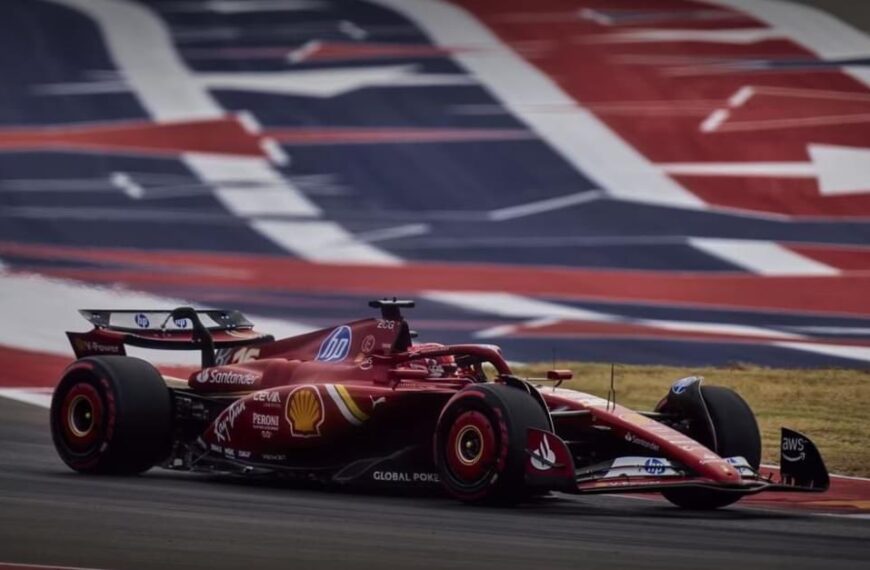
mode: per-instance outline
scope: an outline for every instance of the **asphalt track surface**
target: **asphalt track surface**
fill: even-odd
[[[478,568],[745,568],[864,568],[870,557],[870,521],[734,508],[712,513],[688,513],[655,501],[610,497],[555,497],[514,509],[468,507],[440,497],[381,496],[246,483],[157,471],[135,478],[86,477],[69,472],[56,456],[47,429],[47,410],[0,399],[0,562],[7,562],[112,569],[191,568]]]

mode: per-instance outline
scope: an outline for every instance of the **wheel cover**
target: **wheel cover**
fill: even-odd
[[[452,425],[445,442],[445,451],[447,466],[452,476],[460,483],[466,485],[475,485],[489,476],[495,463],[497,449],[495,432],[489,418],[481,412],[475,411],[466,411],[458,416]]]
[[[100,440],[102,435],[103,405],[98,392],[91,384],[81,383],[72,387],[64,398],[58,419],[60,420],[64,441],[72,450],[80,452],[87,450]]]

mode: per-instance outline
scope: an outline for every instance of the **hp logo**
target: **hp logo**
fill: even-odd
[[[351,329],[347,326],[342,326],[333,330],[320,345],[316,358],[317,361],[332,362],[337,362],[342,360],[348,355],[352,339],[352,334]]]
[[[655,458],[650,458],[645,461],[644,466],[644,470],[648,473],[654,475],[662,475],[665,471],[665,466],[663,462],[659,459]]]

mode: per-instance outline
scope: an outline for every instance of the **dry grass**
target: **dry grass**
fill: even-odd
[[[750,367],[728,368],[683,368],[652,366],[617,365],[615,374],[618,403],[637,409],[652,409],[676,379],[692,375],[704,376],[705,383],[729,387],[739,392],[748,402],[756,413],[763,437],[765,462],[778,464],[779,426],[786,426],[805,433],[818,445],[831,473],[870,476],[870,442],[865,432],[870,404],[870,371],[826,369],[814,370],[788,370]],[[556,367],[574,370],[574,379],[565,383],[566,387],[606,397],[610,380],[610,365],[561,362]],[[542,376],[552,365],[530,365],[516,370],[519,375]]]

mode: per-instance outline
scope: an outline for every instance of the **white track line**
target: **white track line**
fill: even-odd
[[[512,294],[468,291],[460,292],[447,292],[431,291],[421,295],[426,299],[461,307],[469,311],[486,313],[509,318],[528,319],[523,323],[501,325],[480,331],[475,335],[479,338],[495,338],[512,334],[520,327],[535,327],[546,326],[560,320],[588,322],[602,322],[630,324],[674,331],[758,337],[772,346],[861,361],[870,363],[870,348],[839,345],[815,344],[811,338],[803,335],[768,328],[724,323],[712,323],[685,321],[671,321],[659,319],[633,319],[525,297]]]
[[[401,259],[381,249],[352,237],[338,225],[332,222],[312,221],[304,222],[260,219],[251,221],[251,226],[285,249],[294,252],[302,258],[313,262],[356,264],[389,265],[398,265],[402,263]]]
[[[598,322],[607,321],[615,321],[616,317],[603,313],[534,299],[509,293],[464,291],[460,292],[452,292],[431,291],[423,293],[423,297],[433,301],[451,304],[473,312],[482,312],[509,318],[534,319],[546,318],[567,319]]]
[[[264,158],[219,157],[192,153],[184,156],[183,161],[203,181],[216,187],[215,195],[230,212],[250,221],[251,227],[278,245],[305,259],[316,261],[394,264],[400,262],[396,257],[354,239],[353,235],[334,222],[261,221],[258,216],[274,215],[319,217],[322,213],[312,202]],[[177,53],[165,23],[148,6],[123,0],[50,0],[55,3],[77,10],[94,20],[101,30],[108,50],[133,91],[150,115],[159,122],[222,118],[228,114],[212,96],[199,77],[189,70]],[[260,190],[252,193],[249,188],[230,185],[231,180],[260,185]],[[299,237],[303,232],[312,232],[309,238]],[[242,123],[251,126],[250,117]]]
[[[728,105],[733,108],[740,107],[744,105],[755,93],[755,90],[750,86],[743,86],[728,99]]]
[[[113,172],[110,178],[110,182],[119,189],[126,195],[132,199],[138,200],[143,198],[145,195],[145,191],[143,187],[135,181],[132,177],[125,173],[121,172]]]
[[[52,394],[51,391],[42,391],[34,389],[0,388],[0,397],[48,409],[51,405]]]
[[[794,3],[770,0],[710,0],[711,2],[749,14],[785,34],[787,38],[826,59],[866,57],[870,52],[870,38],[862,32],[827,13],[815,8]],[[870,87],[870,70],[866,67],[847,67],[842,68],[845,72]]]
[[[756,29],[738,28],[734,29],[702,30],[696,29],[639,29],[589,36],[588,43],[617,43],[621,44],[640,43],[653,43],[692,42],[715,43],[738,45],[747,45],[770,40],[785,39],[782,31],[770,29]]]
[[[464,75],[454,74],[419,73],[419,65],[395,65],[372,67],[351,67],[273,72],[247,72],[203,73],[197,74],[195,80],[207,88],[217,90],[250,91],[280,95],[325,98],[340,96],[353,91],[369,87],[416,87],[466,85],[474,85],[478,83],[472,78]]]
[[[453,54],[453,59],[470,71],[506,107],[519,117],[544,141],[571,164],[591,177],[602,188],[619,199],[648,203],[698,209],[704,207],[704,202],[656,168],[649,160],[612,131],[593,114],[579,105],[547,76],[514,52],[471,15],[461,8],[442,1],[420,0],[374,0],[374,4],[380,4],[406,16],[417,23],[431,38],[442,46],[469,45],[492,46],[492,50],[481,52],[468,51]],[[547,105],[567,110],[553,115],[529,112],[534,105]],[[491,57],[494,51],[500,57]]]
[[[329,3],[317,0],[198,0],[159,5],[158,9],[164,12],[211,12],[224,15],[257,12],[281,12],[304,11],[315,11],[324,10],[330,7]]]
[[[189,301],[129,291],[117,288],[106,288],[52,279],[37,275],[10,274],[0,272],[0,313],[7,322],[15,323],[15,327],[0,327],[0,345],[32,351],[72,356],[72,351],[64,331],[87,331],[91,327],[78,313],[76,309],[164,309],[188,305]],[[314,327],[297,322],[249,316],[259,330],[281,337],[310,332]],[[188,351],[154,351],[132,348],[128,352],[133,355],[148,356],[150,360],[165,364],[187,364],[196,363],[199,353]]]
[[[664,172],[676,175],[701,176],[764,177],[789,178],[814,178],[817,174],[817,169],[811,162],[720,162],[662,163],[658,165]]]
[[[573,206],[598,200],[607,194],[601,190],[588,190],[568,195],[546,199],[498,209],[488,212],[488,218],[493,221],[504,221],[567,208]]]
[[[189,153],[184,155],[184,161],[200,180],[218,189],[214,192],[225,207],[235,214],[242,217],[252,217],[266,215],[306,216],[310,217],[317,216],[321,213],[318,207],[297,189],[265,160],[261,158],[222,156]],[[260,187],[258,191],[252,192],[250,186]]]
[[[518,295],[503,293],[473,292],[437,292],[431,291],[424,294],[427,299],[438,302],[443,302],[462,307],[470,311],[482,312],[509,318],[532,319],[520,324],[525,327],[536,327],[545,326],[561,320],[603,323],[617,323],[632,324],[676,331],[780,338],[784,341],[801,341],[809,338],[803,335],[765,328],[745,325],[654,319],[635,319],[580,308],[548,301],[531,299]],[[518,325],[505,325],[479,332],[478,336],[494,337],[509,334],[515,331]]]
[[[84,13],[98,24],[111,57],[122,72],[126,80],[150,115],[159,122],[221,118],[226,114],[209,93],[197,84],[176,51],[168,30],[160,18],[144,5],[125,1],[95,0],[50,0],[56,3]]]
[[[357,240],[369,243],[424,235],[430,232],[431,228],[430,224],[420,223],[408,224],[399,226],[362,232],[355,234]]]
[[[381,4],[407,16],[423,28],[433,40],[444,46],[461,45],[480,45],[493,46],[486,53],[460,52],[452,57],[476,76],[504,106],[530,126],[540,138],[582,172],[588,175],[602,188],[616,199],[692,209],[705,208],[704,203],[667,174],[675,173],[654,165],[562,90],[548,77],[515,53],[465,10],[441,1],[415,0],[373,0],[377,4]],[[807,176],[813,165],[786,165],[785,171],[801,177]],[[556,115],[529,111],[542,105],[566,110]],[[787,266],[795,257],[785,252],[777,266]],[[774,33],[770,30],[749,30],[762,36]],[[774,243],[768,250],[768,256],[777,248]],[[494,50],[501,57],[489,57]]]
[[[717,109],[712,112],[701,124],[699,128],[701,132],[713,132],[717,130],[720,125],[728,119],[730,112],[726,109]]]
[[[870,362],[870,347],[818,344],[807,342],[778,342],[772,343],[776,346],[783,348],[798,350],[842,358],[857,360],[866,362]]]
[[[777,243],[765,241],[704,238],[689,238],[689,242],[692,246],[713,256],[760,275],[793,276],[809,275],[832,276],[842,273],[838,269],[801,255]]]

